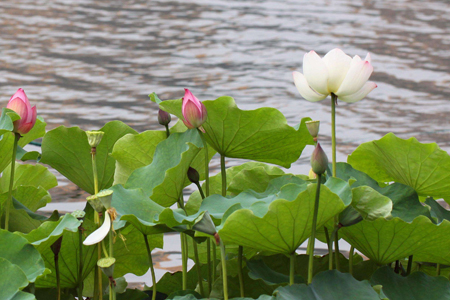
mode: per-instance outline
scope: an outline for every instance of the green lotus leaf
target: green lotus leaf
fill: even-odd
[[[73,288],[77,287],[78,281],[78,274],[79,240],[78,227],[79,221],[71,215],[67,214],[59,220],[54,222],[45,222],[38,228],[28,234],[23,235],[29,242],[36,245],[36,248],[44,259],[46,268],[51,270],[50,274],[38,278],[36,282],[36,287],[45,288],[51,288],[56,286],[56,281],[54,255],[50,247],[56,240],[62,236],[62,244],[59,256],[59,262],[61,283],[61,287],[68,288]],[[85,279],[94,267],[97,261],[96,256],[96,246],[83,246],[83,270],[82,275]],[[85,230],[83,239],[89,234],[95,230],[95,224],[86,217],[83,222],[83,227]]]
[[[20,186],[14,190],[12,194],[15,199],[28,209],[32,212],[34,212],[40,208],[44,206],[51,201],[51,197],[48,191],[41,187],[27,186]],[[0,195],[0,204],[4,204],[7,201],[9,192],[5,192]]]
[[[264,162],[273,163],[288,168],[292,163],[296,161],[307,144],[313,144],[310,136],[306,129],[306,126],[300,126],[299,131],[288,125],[284,116],[277,110],[273,108],[261,108],[249,111],[242,110],[237,107],[233,98],[224,96],[214,100],[202,101],[208,112],[208,118],[202,125],[206,132],[205,136],[208,142],[217,152],[226,157],[249,159]],[[164,101],[159,104],[162,109],[182,119],[181,109],[182,99]]]
[[[114,269],[114,276],[115,278],[123,276],[126,274],[131,273],[140,276],[144,275],[149,270],[148,255],[144,238],[142,233],[132,226],[129,226],[119,232],[124,239],[117,237],[114,246],[114,257],[116,261]],[[163,234],[155,234],[147,237],[151,250],[158,248],[163,248]]]
[[[14,182],[13,189],[15,189],[19,186],[28,186],[41,187],[47,190],[57,186],[57,180],[54,174],[50,172],[47,168],[42,165],[38,164],[34,165],[26,164],[16,164],[15,167]],[[0,191],[5,192],[9,191],[10,175],[10,167],[4,171],[2,176],[0,180]]]
[[[139,134],[128,134],[119,139],[115,144],[111,154],[116,160],[116,168],[114,176],[114,184],[125,184],[132,172],[137,169],[150,164],[153,160],[153,155],[158,144],[167,138],[165,132],[161,131],[146,131]]]
[[[137,169],[148,165],[152,163],[154,154],[157,146],[160,142],[166,139],[166,132],[160,131],[146,131],[140,134],[128,134],[117,141],[111,154],[116,160],[116,168],[114,184],[125,184],[132,172]],[[204,168],[205,164],[204,159],[204,148],[197,155],[191,163],[191,167],[195,168],[199,172],[201,181],[204,179]],[[208,153],[210,160],[216,152],[210,147],[208,147]],[[171,132],[183,132],[187,130],[185,126],[181,131],[174,130]],[[191,182],[186,179],[185,186],[189,185]]]
[[[432,262],[436,257],[427,254],[436,252],[447,251],[450,249],[450,241],[446,238],[450,233],[450,222],[445,220],[438,225],[434,224],[430,219],[424,216],[419,216],[409,223],[397,217],[389,220],[382,218],[377,219],[373,221],[364,220],[354,225],[342,228],[340,231],[343,235],[344,239],[365,255],[380,264],[386,264],[394,261],[414,254],[414,259],[419,259],[415,256],[421,256],[421,260]]]
[[[0,299],[25,300],[32,300],[36,299],[34,295],[21,291],[25,287],[30,283],[27,277],[20,267],[1,257],[0,258],[0,273],[4,275],[0,283]]]
[[[352,189],[352,193],[353,197],[352,205],[361,215],[364,219],[369,220],[374,220],[378,218],[385,218],[391,215],[391,213],[393,206],[391,199],[381,194],[375,190],[368,186],[361,186]]]
[[[30,151],[28,152],[21,147],[19,146],[17,146],[16,156],[16,160],[26,161],[31,160],[39,162],[41,155],[38,151]]]
[[[44,273],[45,269],[44,261],[38,251],[24,238],[17,234],[4,230],[0,230],[0,240],[2,241],[0,244],[0,257],[7,260],[11,263],[18,266],[24,273],[28,281],[35,282],[37,277]],[[9,275],[8,273],[1,273]]]
[[[299,186],[294,184],[288,184],[281,189],[278,199],[268,202],[256,202],[248,208],[244,209],[239,209],[231,213],[228,217],[223,219],[219,234],[225,243],[241,245],[271,252],[289,254],[293,252],[311,235],[312,217],[314,207],[316,183],[308,185],[304,191],[297,193]],[[345,207],[343,201],[326,186],[322,186],[320,195],[317,227],[323,226],[327,221],[342,211]]]
[[[26,134],[21,137],[18,142],[18,146],[23,147],[33,141],[44,136],[46,132],[45,130],[47,124],[41,116],[37,116],[36,122],[35,123],[32,129]]]
[[[199,153],[203,145],[199,133],[195,130],[189,130],[183,133],[176,133],[172,134],[165,140],[159,143],[155,151],[152,163],[149,165],[133,171],[125,185],[126,189],[137,189],[141,188],[147,196],[157,203],[163,206],[169,206],[177,202],[182,192],[187,176],[187,171],[193,160]]]
[[[148,295],[144,292],[138,289],[126,289],[126,290],[124,293],[116,294],[116,300],[141,300],[148,299]],[[109,299],[109,294],[105,294],[103,298],[105,299]]]
[[[447,210],[443,207],[436,201],[432,198],[427,198],[425,202],[425,204],[429,206],[430,208],[430,212],[432,217],[436,219],[437,223],[441,223],[444,220],[450,221],[450,211]]]
[[[337,163],[336,172],[338,177],[348,182],[353,181],[351,186],[353,189],[360,187],[367,186],[373,189],[382,195],[391,199],[393,207],[391,213],[393,217],[398,217],[409,223],[418,216],[422,215],[431,219],[430,211],[422,205],[417,194],[412,187],[399,183],[394,183],[384,187],[380,187],[376,181],[366,174],[353,168],[352,166],[346,163]]]
[[[94,194],[94,185],[92,167],[91,148],[88,143],[86,133],[78,127],[74,127],[68,128],[61,126],[46,133],[42,142],[42,154],[41,163],[50,165],[71,181],[90,194]],[[109,155],[112,151],[115,143],[118,139],[129,133],[136,134],[137,132],[125,124],[119,121],[113,121],[108,123],[100,129],[105,133],[97,149],[97,165],[99,185],[99,190],[107,188],[112,185],[114,178],[115,162],[114,158]]]
[[[265,283],[271,285],[282,284],[286,284],[290,282],[290,276],[276,271],[271,268],[262,260],[258,259],[259,260],[250,260],[245,263],[250,271],[249,273],[249,277],[254,280],[262,279]],[[301,276],[295,275],[294,282],[297,283],[305,283],[305,279]]]
[[[13,197],[12,205],[10,208],[9,230],[13,232],[13,231],[17,231],[23,233],[27,233],[39,227],[43,222],[48,221],[55,221],[59,219],[59,213],[55,210],[50,217],[45,216],[34,212],[29,209],[20,202]]]
[[[433,277],[421,272],[415,272],[408,276],[404,277],[394,273],[392,269],[386,266],[377,270],[373,275],[371,281],[372,285],[382,285],[382,289],[385,295],[391,300],[402,300],[406,299],[415,300],[437,300],[450,299],[450,284],[447,278],[441,276]]]
[[[258,192],[263,192],[267,187],[269,180],[284,175],[284,171],[277,167],[258,162],[246,162],[246,163],[236,166],[231,167],[226,169],[227,189],[227,195],[236,195],[247,189],[252,189]],[[186,205],[186,209],[190,215],[198,211],[203,200],[202,199],[199,192],[195,191],[190,197]],[[222,184],[221,172],[209,178],[210,180],[210,195],[215,194],[221,194]],[[202,186],[204,192],[206,189],[206,185],[204,182]],[[245,184],[241,183],[244,179]]]
[[[348,161],[355,169],[363,171],[379,182],[389,182],[393,181],[405,184],[411,187],[421,196],[431,196],[437,198],[450,196],[450,174],[448,171],[450,168],[450,157],[448,153],[440,149],[436,143],[424,144],[419,142],[414,137],[406,140],[396,137],[394,134],[390,133],[379,140],[361,144],[348,158]]]
[[[341,273],[335,270],[318,273],[313,279],[311,285],[297,284],[291,286],[279,287],[275,293],[277,300],[333,300],[337,299],[356,300],[380,300],[379,295],[374,290],[368,281],[358,281],[349,274],[347,273]]]

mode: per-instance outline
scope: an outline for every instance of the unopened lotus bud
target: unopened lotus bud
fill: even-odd
[[[93,208],[93,209],[99,213],[101,213],[103,210],[103,205],[101,201],[100,201],[96,195],[92,195],[86,198],[88,202]]]
[[[93,148],[96,148],[100,143],[104,134],[104,132],[100,131],[86,131],[86,133],[88,140],[89,145]]]
[[[306,126],[311,136],[316,140],[318,136],[320,124],[320,121],[307,121],[306,124]]]
[[[80,210],[77,210],[73,212],[70,214],[79,220],[82,220],[84,218],[85,214],[85,212]]]
[[[158,120],[159,124],[164,125],[162,126],[167,126],[171,121],[171,115],[167,112],[160,109],[159,108],[158,115]]]
[[[193,227],[192,228],[193,230],[214,236],[217,231],[214,223],[212,220],[210,215],[208,211],[205,212],[205,213],[197,218]]]
[[[97,265],[103,272],[108,278],[113,278],[114,267],[116,259],[112,257],[107,257],[99,260],[98,259]]]
[[[111,207],[112,198],[113,192],[112,190],[102,190],[104,191],[100,191],[97,195],[97,197],[101,202],[106,209],[110,209]]]
[[[188,178],[191,182],[196,184],[199,183],[200,177],[198,171],[191,167],[189,167],[187,174]]]
[[[12,110],[17,113],[20,117],[20,119],[13,122],[14,127],[13,131],[22,135],[26,134],[32,129],[36,122],[37,116],[36,106],[31,107],[30,103],[23,89],[19,88],[15,94],[11,97],[7,105],[7,108]]]
[[[182,101],[182,109],[183,121],[186,126],[190,129],[196,128],[200,128],[202,124],[206,121],[207,117],[207,112],[205,107],[203,103],[196,98],[188,89],[185,89],[185,94]]]
[[[311,159],[311,165],[312,169],[315,174],[320,175],[324,174],[327,169],[328,163],[328,159],[325,153],[321,147],[319,143],[318,143],[315,149],[312,154]]]
[[[55,257],[58,257],[59,253],[61,249],[62,244],[62,240],[63,236],[62,236],[56,240],[50,247]]]

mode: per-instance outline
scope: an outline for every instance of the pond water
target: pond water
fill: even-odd
[[[183,88],[189,87],[200,100],[214,99],[222,95],[233,96],[241,108],[250,109],[266,106],[275,107],[285,115],[290,125],[294,125],[307,116],[321,121],[321,143],[329,154],[331,149],[330,131],[330,100],[312,104],[302,99],[294,87],[291,72],[301,69],[303,54],[313,49],[322,55],[336,47],[342,48],[347,54],[365,56],[369,50],[375,71],[371,78],[379,85],[366,99],[354,104],[339,103],[337,110],[338,160],[343,161],[360,143],[380,138],[391,131],[403,138],[414,136],[423,142],[436,142],[445,150],[450,151],[450,124],[448,116],[450,109],[450,6],[447,0],[407,0],[387,1],[365,0],[284,0],[183,0],[175,1],[115,0],[111,1],[91,0],[1,0],[0,5],[0,98],[4,107],[18,87],[24,88],[32,103],[37,105],[38,114],[44,117],[50,130],[60,125],[81,127],[86,130],[98,129],[112,119],[122,120],[139,131],[161,129],[157,121],[157,106],[149,101],[148,94],[156,91],[162,100],[183,97]],[[46,210],[57,208],[66,211],[84,207],[84,194],[61,176],[57,176],[62,186],[53,190],[53,203]],[[293,165],[291,172],[308,172],[310,148],[306,148],[300,160]],[[227,167],[241,162],[235,160],[227,160]],[[179,262],[173,253],[171,268]],[[212,166],[217,173],[218,160],[214,159]],[[169,248],[178,249],[171,238]]]

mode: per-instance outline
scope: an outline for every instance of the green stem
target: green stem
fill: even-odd
[[[441,266],[438,262],[436,269],[436,276],[440,276]]]
[[[208,145],[203,133],[199,128],[198,131],[202,140],[205,151],[205,178],[206,192],[206,196],[207,198],[210,194],[209,183],[209,164]]]
[[[331,96],[331,110],[332,130],[332,176],[336,178],[336,116],[335,111],[336,113],[336,107],[337,97],[336,95],[332,93]]]
[[[243,277],[242,261],[243,259],[243,246],[239,246],[238,251],[238,265],[239,273],[238,273],[240,288],[240,295],[242,298],[245,297],[245,293]]]
[[[29,284],[29,290],[31,294],[35,295],[35,283],[33,282]]]
[[[223,283],[223,288],[224,300],[228,300],[228,292],[227,275],[226,256],[226,251],[225,246],[221,240],[220,242],[221,255],[222,267],[223,276],[222,274]]]
[[[336,227],[334,231],[334,235],[335,251],[335,258],[336,270],[340,271],[339,254],[340,253],[339,246],[338,227]]]
[[[204,289],[203,284],[203,280],[201,272],[201,265],[198,252],[198,247],[196,242],[193,238],[193,246],[195,263],[197,271],[198,283],[199,284],[200,294],[203,296],[201,297],[205,297]]]
[[[187,288],[187,270],[188,252],[188,248],[186,235],[184,233],[180,233],[180,234],[182,241],[182,270],[183,274],[182,281],[182,286],[183,290],[186,290]]]
[[[109,255],[107,251],[106,252],[106,248],[104,240],[101,241],[101,242],[103,254],[106,256],[104,257],[109,257]]]
[[[14,133],[15,137],[13,147],[13,151],[11,160],[11,164],[10,181],[8,193],[8,199],[6,203],[5,212],[5,230],[8,231],[9,225],[9,221],[10,207],[12,204],[12,192],[14,183],[15,163],[16,159],[17,145],[20,138],[20,134],[18,133]]]
[[[152,280],[153,284],[152,299],[153,300],[157,299],[156,298],[157,291],[156,286],[156,280],[155,269],[154,271],[152,256],[151,251],[148,240],[147,235],[143,234],[146,246],[149,262],[150,267],[151,271]]]
[[[203,190],[198,182],[196,182],[195,185],[196,185],[198,189],[202,199],[205,199],[205,194],[204,196]]]
[[[327,227],[324,227],[325,235],[328,248],[329,258],[329,270],[332,270],[333,268],[333,256],[332,245],[332,241],[331,241]]]
[[[351,246],[349,254],[349,272],[352,276],[353,274],[353,266],[354,250],[354,246]]]
[[[410,255],[408,261],[406,276],[407,276],[411,273],[413,260],[413,255]]]
[[[213,262],[212,274],[213,280],[214,281],[217,277],[216,271],[217,265],[217,259],[216,246],[215,241],[212,241]]]
[[[60,278],[59,261],[59,254],[57,254],[54,256],[55,268],[56,277],[57,285],[57,300],[61,300],[61,295]]]
[[[83,299],[82,295],[83,287],[83,280],[82,276],[83,272],[83,256],[82,251],[83,243],[82,245],[83,239],[82,232],[83,234],[83,232],[80,225],[78,232],[79,230],[79,263],[78,282],[78,298],[82,300]]]
[[[170,133],[169,126],[167,125],[165,125],[166,133],[166,134],[167,139],[170,135]]]
[[[91,149],[92,161],[92,165],[94,184],[94,190],[96,196],[98,193],[98,176],[96,158],[96,147],[92,147]],[[102,274],[102,272],[100,268],[96,265],[97,279],[97,285],[95,285],[94,290],[94,297],[95,299],[97,294],[99,300],[103,299]],[[100,243],[98,243],[97,256],[98,254],[98,260],[102,259],[101,258],[102,247]],[[100,219],[97,212],[96,212],[97,216],[97,228],[101,227],[100,226]]]
[[[114,242],[113,231],[113,220],[111,217],[111,225],[109,233],[109,255],[110,257],[114,257],[114,251],[113,246]],[[113,283],[111,281],[110,286],[110,300],[114,300],[116,297],[116,291],[115,291]],[[108,213],[107,211],[106,213]]]
[[[318,213],[320,196],[321,176],[321,174],[317,174],[317,186],[315,198],[314,211],[312,225],[312,231],[311,236],[308,243],[309,253],[308,275],[308,283],[309,285],[312,281],[313,276],[313,272],[314,254],[315,242],[316,230]]]
[[[226,196],[227,184],[226,174],[225,163],[225,156],[221,154],[220,156],[221,160],[221,168],[222,186],[222,196],[224,197]]]
[[[211,293],[212,283],[211,263],[211,242],[209,238],[208,238],[206,242],[207,242],[207,268],[208,286],[208,295]]]
[[[290,256],[290,277],[289,285],[293,285],[295,281],[294,279],[295,275],[295,261],[296,255],[295,250]]]

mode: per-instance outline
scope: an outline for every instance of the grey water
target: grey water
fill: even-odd
[[[85,130],[98,129],[111,120],[121,120],[139,131],[162,129],[157,122],[157,107],[147,96],[154,91],[164,100],[183,97],[183,88],[189,88],[201,100],[214,99],[223,95],[233,96],[241,109],[252,109],[267,106],[279,109],[286,117],[289,124],[294,125],[307,116],[321,121],[321,144],[330,153],[330,99],[315,104],[304,100],[295,89],[292,79],[292,70],[301,71],[303,54],[313,49],[321,55],[336,47],[351,55],[365,56],[367,52],[371,53],[374,72],[371,78],[379,86],[362,101],[352,104],[339,103],[337,110],[338,161],[343,161],[361,143],[380,138],[391,131],[403,138],[414,136],[422,142],[435,142],[446,151],[450,151],[450,28],[450,3],[445,0],[401,0],[387,1],[365,0],[178,0],[164,1],[146,0],[0,0],[0,104],[5,106],[11,95],[20,87],[24,88],[30,100],[51,129],[61,125],[78,126]],[[57,208],[68,211],[82,207],[85,194],[59,175],[60,187],[53,190],[53,203],[47,209]],[[311,149],[307,147],[301,157],[289,171],[308,174]],[[237,165],[240,161],[229,159],[226,166]],[[218,160],[214,159],[212,166],[217,172]]]

